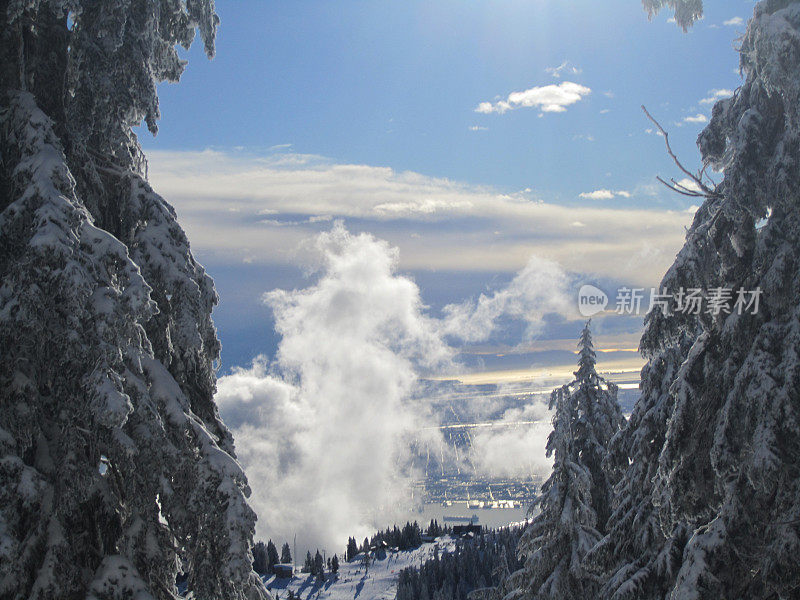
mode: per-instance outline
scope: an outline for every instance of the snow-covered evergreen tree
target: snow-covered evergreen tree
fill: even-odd
[[[663,7],[668,7],[673,9],[676,23],[685,30],[689,28],[696,20],[702,18],[703,14],[703,5],[702,0],[643,0],[643,5],[651,17],[658,13]]]
[[[605,530],[605,521],[610,513],[612,486],[604,466],[608,443],[625,423],[616,398],[618,388],[598,375],[590,330],[588,321],[581,334],[579,345],[579,362],[574,381],[553,391],[549,408],[555,407],[553,426],[546,448],[548,455],[554,458],[553,470],[532,508],[539,507],[541,511],[528,526],[519,543],[518,552],[525,560],[524,566],[510,576],[510,586],[513,590],[506,598],[557,599],[594,598],[596,582],[586,574],[582,563],[584,556],[601,538]]]
[[[213,398],[219,345],[209,313],[217,300],[212,281],[195,261],[172,208],[146,183],[144,158],[131,127],[144,120],[154,133],[158,116],[157,81],[178,79],[185,64],[177,57],[176,43],[188,48],[198,27],[210,56],[217,24],[212,0],[91,1],[87,0],[7,0],[0,2],[0,258],[0,520],[0,597],[7,599],[62,599],[173,598],[178,567],[189,571],[188,587],[199,598],[258,598],[267,594],[252,570],[251,547],[255,516],[247,504],[248,484],[234,457],[232,437],[220,419]]]
[[[703,288],[709,295],[730,289],[730,299],[717,311],[705,306],[699,314],[670,313],[657,306],[648,316],[641,347],[649,362],[643,372],[642,392],[627,429],[612,444],[617,465],[624,473],[607,537],[591,552],[590,561],[606,574],[603,597],[644,599],[791,598],[800,593],[800,470],[800,357],[800,124],[800,1],[765,0],[757,4],[742,41],[740,65],[746,80],[733,96],[714,105],[711,122],[698,139],[704,163],[724,172],[724,178],[697,212],[685,245],[660,286],[672,295],[688,288]],[[739,290],[760,301],[758,308],[738,305]]]

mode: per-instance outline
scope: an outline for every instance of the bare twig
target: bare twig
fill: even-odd
[[[673,151],[669,142],[667,131],[661,125],[648,111],[643,104],[641,108],[650,121],[656,126],[664,139],[667,151],[670,156],[681,171],[685,174],[698,186],[699,190],[694,190],[678,183],[673,178],[671,185],[658,176],[657,180],[673,191],[687,196],[698,197],[718,198],[721,195],[715,189],[708,186],[703,180],[705,173],[705,165],[697,174],[693,173],[684,167]]]
[[[655,178],[666,187],[672,191],[679,194],[691,197],[706,197],[706,195],[702,192],[690,189],[683,186],[671,179],[671,183],[667,182],[659,176]]]

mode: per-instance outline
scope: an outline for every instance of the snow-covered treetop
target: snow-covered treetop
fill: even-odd
[[[703,5],[702,0],[643,0],[643,4],[648,13],[651,18],[663,8],[668,7],[673,9],[676,23],[686,31],[694,22],[703,17]]]
[[[745,83],[731,98],[718,102],[714,107],[710,123],[698,139],[704,161],[725,174],[722,190],[733,210],[744,210],[755,220],[765,217],[769,209],[785,204],[792,205],[800,192],[800,173],[797,148],[800,141],[800,79],[797,75],[800,64],[797,49],[800,44],[800,3],[783,0],[764,0],[756,5],[754,15],[741,42],[740,67],[747,76]]]
[[[144,0],[133,6],[130,1],[52,0],[11,0],[6,11],[4,27],[26,41],[20,47],[21,65],[5,64],[2,73],[14,88],[33,92],[49,116],[59,120],[62,115],[69,129],[71,145],[86,146],[91,139],[109,162],[130,161],[143,173],[145,160],[130,129],[144,121],[154,135],[157,131],[157,121],[160,117],[156,85],[162,81],[178,81],[187,63],[178,56],[177,46],[189,48],[198,29],[208,56],[213,58],[215,35],[219,20],[214,10],[214,0]],[[52,48],[51,56],[42,56],[41,49],[44,45]],[[51,100],[43,102],[45,87]]]
[[[578,369],[575,373],[577,380],[589,382],[597,376],[595,371],[596,359],[590,327],[591,320],[588,320],[585,325],[578,344],[579,352],[579,358]]]

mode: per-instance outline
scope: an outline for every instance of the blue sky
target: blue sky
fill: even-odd
[[[259,300],[266,290],[307,286],[308,241],[340,219],[351,232],[370,232],[399,249],[399,270],[414,277],[433,316],[446,305],[502,290],[534,255],[557,262],[574,280],[590,280],[610,288],[621,283],[655,286],[679,247],[697,201],[672,194],[655,185],[655,175],[679,176],[639,107],[644,103],[669,131],[674,148],[688,166],[696,166],[700,158],[693,142],[710,113],[715,90],[734,90],[739,83],[735,42],[752,10],[752,0],[706,1],[706,17],[685,35],[664,11],[650,22],[636,0],[586,0],[371,2],[228,2],[217,5],[221,20],[215,60],[206,60],[198,43],[186,55],[190,62],[180,84],[160,86],[162,118],[157,138],[139,133],[150,160],[150,176],[155,188],[175,205],[196,254],[215,278],[222,300],[215,314],[223,345],[223,366],[247,363],[257,352],[273,353],[277,342],[268,309]],[[519,346],[511,325],[499,328],[487,342],[492,359],[484,368],[520,367],[546,358],[532,347],[510,356],[497,348]],[[596,325],[611,347],[634,348],[642,319],[609,318]],[[574,314],[546,320],[539,335],[550,349],[578,334]]]

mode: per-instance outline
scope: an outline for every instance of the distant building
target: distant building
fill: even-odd
[[[293,578],[293,565],[289,564],[275,564],[273,568],[276,578]]]
[[[482,526],[477,524],[470,524],[466,525],[453,525],[453,535],[460,536],[465,536],[472,533],[472,536],[478,535],[482,533]]]

